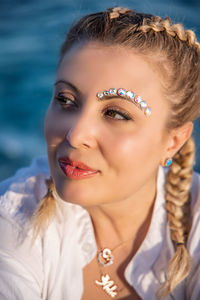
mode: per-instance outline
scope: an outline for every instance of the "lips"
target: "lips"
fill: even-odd
[[[59,164],[62,170],[67,177],[73,179],[79,179],[93,176],[98,173],[98,170],[95,170],[91,168],[83,163],[78,161],[74,161],[67,157],[62,157],[58,159]]]

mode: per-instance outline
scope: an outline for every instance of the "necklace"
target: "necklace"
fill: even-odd
[[[110,276],[107,274],[101,276],[101,281],[96,280],[95,283],[103,288],[103,289],[107,294],[113,298],[114,298],[117,296],[118,292],[118,287],[113,280],[111,280]],[[98,254],[97,258],[99,263],[104,267],[108,266],[112,264],[113,264],[114,258],[110,249],[109,248],[105,248]]]
[[[99,280],[95,280],[96,285],[100,286],[111,298],[115,298],[118,294],[120,292],[118,287],[116,283],[111,279],[109,274],[105,273],[107,274],[101,274],[101,278],[99,282]],[[104,267],[107,267],[114,263],[114,257],[112,253],[112,251],[116,250],[118,248],[122,245],[131,240],[132,238],[130,239],[129,237],[129,239],[119,244],[118,246],[111,250],[109,248],[105,248],[100,251],[97,255],[97,259],[99,264]]]

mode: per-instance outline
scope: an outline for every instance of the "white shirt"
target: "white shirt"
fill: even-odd
[[[82,269],[95,257],[97,250],[92,223],[88,212],[78,205],[71,204],[58,199],[59,206],[56,216],[45,232],[43,237],[38,236],[34,243],[32,239],[32,229],[29,222],[38,202],[46,193],[45,179],[49,177],[47,158],[37,158],[30,167],[19,170],[16,175],[0,184],[0,240],[0,300],[80,300],[83,292],[83,286]],[[164,168],[159,167],[157,183],[157,194],[150,226],[147,234],[139,249],[128,265],[125,271],[125,278],[133,287],[141,298],[145,300],[156,300],[156,292],[165,278],[165,273],[168,263],[174,252],[174,248],[170,238],[165,207],[164,191],[165,173]],[[200,259],[200,174],[194,173],[191,191],[192,205],[192,226],[188,241],[188,248],[193,258],[193,265],[190,276],[175,289],[168,299],[182,300],[186,299],[193,300],[200,300],[200,269],[199,265]]]

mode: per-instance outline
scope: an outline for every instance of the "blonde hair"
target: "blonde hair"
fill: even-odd
[[[41,233],[42,235],[45,231],[45,230],[55,215],[56,209],[56,201],[53,195],[53,191],[55,190],[55,186],[54,185],[51,176],[50,178],[46,180],[47,191],[46,195],[42,198],[38,205],[36,210],[33,215],[32,220],[34,230],[33,235],[33,242],[37,236]]]
[[[169,130],[180,126],[189,121],[193,121],[199,117],[200,113],[199,101],[200,93],[200,46],[193,31],[189,30],[185,30],[181,24],[172,24],[170,18],[161,19],[160,17],[147,14],[138,13],[127,8],[114,7],[102,12],[91,14],[83,17],[75,24],[71,27],[61,48],[60,63],[65,53],[78,41],[100,41],[107,45],[121,45],[138,50],[142,55],[147,55],[151,54],[151,58],[165,77],[163,81],[163,93],[171,108],[171,114],[166,126]],[[188,275],[190,268],[190,257],[186,247],[187,238],[190,228],[190,194],[191,182],[193,170],[195,145],[191,137],[185,144],[175,155],[171,166],[167,175],[165,189],[166,207],[168,215],[168,220],[172,239],[176,250],[174,256],[169,263],[167,274],[167,279],[158,292],[158,297],[162,297],[166,298],[181,281]],[[45,228],[46,224],[52,217],[55,213],[56,206],[51,191],[53,185],[51,181],[47,181],[48,193],[42,200],[35,215],[34,222],[37,235],[41,228]]]
[[[174,289],[189,273],[191,264],[191,259],[186,247],[187,238],[190,230],[190,190],[193,172],[194,156],[194,152],[195,148],[193,139],[191,137],[180,150],[176,154],[173,158],[173,162],[167,174],[166,178],[165,191],[166,207],[168,215],[168,221],[172,240],[176,248],[176,252],[169,263],[167,273],[167,280],[159,290],[158,293],[158,298],[162,297],[166,298]]]

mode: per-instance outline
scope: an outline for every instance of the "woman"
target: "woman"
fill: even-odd
[[[200,116],[200,47],[192,31],[186,30],[179,24],[172,24],[170,20],[146,14],[137,13],[129,9],[116,7],[102,12],[85,16],[71,28],[63,44],[52,98],[45,121],[45,135],[47,144],[50,173],[45,159],[36,160],[29,168],[21,170],[11,179],[1,185],[1,204],[0,287],[1,299],[46,299],[50,300],[109,299],[145,299],[152,300],[160,298],[171,299],[200,299],[200,289],[198,285],[200,243],[198,232],[199,223],[200,179],[198,174],[193,172],[194,156],[194,144],[192,139],[193,121]]]

